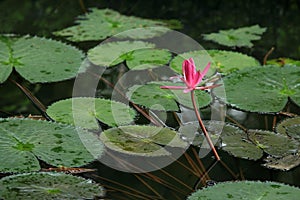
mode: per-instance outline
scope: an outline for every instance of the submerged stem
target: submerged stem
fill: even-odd
[[[194,94],[194,90],[192,90],[191,93],[191,98],[193,105],[196,116],[200,126],[205,136],[207,141],[213,152],[217,161],[220,161],[220,158],[209,135],[204,125],[199,113],[196,103]]]

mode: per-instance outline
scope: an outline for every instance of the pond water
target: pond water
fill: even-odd
[[[95,7],[102,8],[110,8],[118,11],[123,14],[153,19],[178,19],[183,23],[183,27],[180,31],[196,40],[206,49],[214,49],[235,50],[254,57],[262,63],[265,55],[272,47],[276,48],[268,58],[287,57],[300,60],[300,4],[300,0],[276,1],[267,0],[261,1],[222,1],[218,0],[208,1],[181,1],[177,0],[165,1],[135,1],[131,0],[125,1],[114,0],[106,1],[94,1],[90,0],[68,1],[51,0],[35,1],[1,0],[0,5],[1,33],[27,34],[62,39],[52,35],[53,31],[60,30],[73,24],[75,17],[82,14],[89,8]],[[170,195],[182,199],[190,192],[197,179],[181,163],[188,165],[190,160],[185,156],[189,155],[193,161],[197,162],[193,149],[189,149],[186,155],[181,157],[179,161],[167,166],[164,170],[153,172],[151,175],[147,174],[139,175],[121,172],[110,168],[98,162],[92,163],[87,167],[96,168],[98,172],[82,175],[104,184],[108,188],[114,192],[108,194],[117,199],[143,199],[139,196],[130,196],[131,192],[139,194],[136,190],[148,195],[145,199],[151,199],[151,195],[157,197],[156,192],[167,199]],[[237,173],[243,174],[238,179],[257,180],[272,180],[300,186],[300,167],[287,172],[267,169],[261,166],[262,161],[255,162],[231,157],[226,152],[221,152],[222,159],[235,174],[231,174],[224,166],[219,164],[210,171],[209,176],[214,182],[232,180]],[[223,29],[237,28],[256,24],[268,29],[263,35],[261,40],[255,41],[253,48],[235,48],[223,47],[203,39],[202,34],[216,32]],[[10,81],[0,85],[0,116],[5,117],[15,115],[40,114],[25,96]],[[30,84],[17,75],[12,76],[29,88],[46,106],[57,100],[71,97],[74,80],[70,80],[56,83],[38,84]],[[272,130],[273,116],[253,113],[246,113],[232,109],[228,109],[240,124],[248,128]],[[121,69],[108,69],[103,76],[109,80],[116,80]],[[99,96],[109,97],[112,91],[106,84],[99,84]],[[84,51],[98,44],[94,42],[71,43]],[[201,160],[207,170],[213,163],[212,154]],[[175,188],[183,187],[182,180],[189,186],[184,189],[182,193],[175,194],[174,188],[170,188],[171,182]],[[296,105],[290,105],[290,109],[299,114],[300,110]],[[162,177],[165,182],[153,181],[156,177]],[[170,176],[168,174],[175,173]]]

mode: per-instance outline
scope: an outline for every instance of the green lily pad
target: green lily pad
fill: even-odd
[[[276,132],[291,137],[300,142],[300,117],[296,117],[294,118],[290,118],[283,121],[278,124],[276,128]]]
[[[125,31],[137,28],[142,28],[162,26],[171,28],[175,27],[176,28],[180,27],[180,22],[176,21],[174,24],[174,20],[170,21],[164,21],[144,19],[138,17],[121,15],[119,12],[109,9],[102,9],[92,8],[88,14],[83,15],[79,16],[75,22],[77,25],[72,26],[59,31],[54,32],[54,35],[67,37],[65,38],[69,40],[74,42],[87,41],[94,41],[103,40],[109,37],[122,32]],[[154,37],[166,33],[167,29],[163,29],[158,32],[156,28],[151,30],[147,30],[146,34],[142,32],[142,33],[136,35],[124,34],[120,34],[135,39],[145,39]]]
[[[151,82],[144,85],[135,85],[129,88],[128,92],[126,94],[128,98],[133,102],[137,104],[142,105],[150,109],[155,110],[178,111],[179,109],[177,102],[189,108],[193,108],[191,97],[190,93],[183,93],[183,90],[176,90],[162,89],[159,87],[164,85],[171,86],[185,86],[181,83],[163,82]],[[197,104],[199,108],[202,108],[208,106],[212,100],[211,96],[207,92],[200,90],[196,90],[195,92]]]
[[[282,67],[285,65],[293,65],[300,66],[300,62],[299,60],[295,60],[290,58],[275,58],[277,59],[268,60],[266,64],[269,65],[276,65]]]
[[[127,58],[126,63],[129,69],[134,70],[139,70],[150,69],[159,67],[164,66],[169,63],[170,60],[172,55],[168,50],[160,49],[140,49],[142,50],[137,50],[133,51],[131,55],[131,59]]]
[[[93,48],[88,51],[88,59],[94,64],[107,67],[116,65],[126,60],[131,60],[132,58],[133,51],[136,50],[151,48],[155,47],[155,44],[150,43],[141,41],[120,41],[118,42],[112,42],[101,44]]]
[[[0,179],[0,195],[3,199],[8,200],[22,199],[23,200],[38,200],[42,199],[46,200],[69,199],[94,199],[95,197],[99,197],[104,196],[104,189],[100,186],[90,180],[79,177],[74,176],[61,173],[54,173],[44,172],[42,173],[30,173],[15,175],[8,176]]]
[[[237,29],[221,30],[217,33],[203,34],[205,40],[210,40],[217,43],[225,46],[234,47],[247,47],[249,48],[253,46],[253,44],[251,41],[257,40],[261,40],[261,35],[265,32],[267,28],[263,28],[258,25],[254,25],[252,26],[239,28]]]
[[[225,75],[230,73],[247,67],[251,67],[260,65],[258,61],[254,58],[241,53],[229,51],[213,50],[200,50],[198,51],[193,51],[184,53],[178,55],[171,61],[170,66],[174,71],[181,74],[182,72],[182,64],[185,59],[193,58],[194,59],[197,70],[203,70],[206,65],[210,62],[211,63],[211,67],[207,75],[213,75],[216,71]]]
[[[295,154],[293,155],[288,155],[281,158],[268,157],[265,161],[266,163],[262,165],[268,168],[280,170],[287,171],[292,169],[300,165],[300,155]]]
[[[141,156],[151,156],[149,157],[158,156],[166,156],[171,154],[165,147],[170,147],[187,148],[188,144],[182,140],[177,132],[166,128],[150,126],[140,126],[135,125],[131,126],[120,126],[122,127],[108,129],[101,133],[100,138],[107,148],[126,154]]]
[[[210,200],[208,199],[219,200],[229,199],[236,200],[246,199],[257,200],[259,199],[264,200],[271,200],[294,199],[298,199],[300,193],[300,189],[298,188],[282,184],[283,183],[269,182],[247,181],[240,181],[236,182],[227,182],[219,183],[213,186],[202,189],[203,190],[198,190],[189,196],[186,200]]]
[[[47,108],[47,114],[56,121],[58,122],[75,125],[81,127],[89,129],[98,129],[99,127],[97,120],[99,120],[104,123],[110,126],[116,126],[123,125],[131,123],[134,119],[136,112],[128,106],[122,103],[106,99],[96,98],[83,98],[79,97],[77,98],[72,98],[58,101],[54,103]]]
[[[223,82],[225,89],[225,97],[224,95],[224,91],[219,91],[218,87],[212,90],[223,102],[242,110],[254,112],[265,113],[279,112],[285,107],[289,98],[298,105],[300,105],[300,87],[298,87],[300,83],[300,67],[288,66],[280,68],[276,66],[266,66],[262,67],[246,68],[223,78]]]
[[[248,130],[248,135],[250,140],[265,152],[274,157],[282,157],[287,155],[296,153],[298,149],[298,145],[300,145],[296,141],[283,135],[268,131],[260,130]]]
[[[13,68],[23,77],[31,83],[44,82],[54,82],[74,78],[77,74],[84,56],[82,52],[74,47],[60,42],[45,38],[24,36],[25,37],[10,37],[1,35],[0,38],[0,83],[3,83],[8,77],[12,71]]]
[[[76,167],[84,165],[96,159],[94,158],[102,155],[103,146],[96,136],[81,129],[52,122],[24,119],[0,119],[0,153],[1,157],[0,170],[2,172],[24,172],[40,170],[39,159],[54,166],[59,166]]]

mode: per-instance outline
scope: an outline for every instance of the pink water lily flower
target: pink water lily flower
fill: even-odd
[[[198,85],[202,80],[208,71],[210,67],[210,63],[207,64],[207,65],[201,73],[200,69],[199,71],[196,71],[196,67],[193,58],[189,58],[191,59],[184,60],[182,65],[183,77],[180,77],[180,79],[184,82],[186,86],[162,86],[159,88],[166,89],[183,89],[183,93],[187,93],[193,90],[204,90],[216,87],[219,85],[206,86],[202,86],[198,87]]]

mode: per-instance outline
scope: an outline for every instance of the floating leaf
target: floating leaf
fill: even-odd
[[[279,133],[291,137],[300,142],[300,117],[296,117],[294,118],[290,118],[283,121],[277,125],[276,130]]]
[[[0,36],[0,83],[4,82],[8,77],[12,71],[13,68],[23,77],[31,83],[44,82],[54,82],[69,79],[75,77],[78,72],[80,66],[83,58],[83,53],[77,49],[69,45],[64,44],[60,42],[48,39],[36,37],[31,37],[27,36],[18,38],[14,37]]]
[[[211,68],[208,74],[211,75],[216,71],[220,73],[227,74],[247,67],[251,67],[260,65],[258,61],[252,57],[236,52],[229,51],[213,50],[200,50],[198,51],[193,51],[184,53],[178,55],[171,61],[170,66],[174,71],[181,74],[182,72],[182,64],[185,59],[193,58],[194,59],[197,70],[203,70],[207,63],[211,62]]]
[[[175,90],[161,89],[160,86],[167,85],[179,85],[184,86],[180,83],[164,82],[151,82],[145,85],[136,85],[131,87],[126,94],[128,98],[135,103],[141,105],[145,106],[150,109],[155,110],[178,111],[178,107],[177,102],[189,108],[193,108],[191,97],[189,93],[183,93],[183,90]],[[196,99],[200,108],[208,106],[212,99],[210,95],[206,91],[196,90],[195,93],[197,98]]]
[[[62,123],[71,124],[85,128],[90,129],[97,129],[99,128],[97,120],[99,120],[104,123],[110,126],[116,126],[128,124],[134,120],[135,115],[135,111],[126,105],[122,103],[110,100],[98,98],[79,98],[72,98],[56,102],[49,106],[47,110],[48,115],[55,120]]]
[[[63,36],[70,40],[75,42],[86,41],[94,41],[103,40],[106,38],[125,31],[137,28],[157,27],[158,26],[168,27],[172,28],[173,27],[178,28],[179,22],[174,23],[174,20],[170,22],[166,21],[151,20],[147,19],[143,19],[138,17],[122,15],[116,11],[109,9],[102,9],[92,8],[91,11],[87,14],[79,16],[76,22],[78,24],[53,33],[58,36]],[[134,39],[142,39],[151,38],[166,33],[167,29],[162,29],[159,31],[156,29],[149,29],[146,34],[143,32],[137,35],[133,34],[134,35],[124,33],[120,34]]]
[[[30,173],[15,175],[8,176],[0,179],[0,196],[6,200],[13,200],[17,199],[28,200],[36,200],[45,199],[49,200],[66,199],[93,199],[96,197],[100,197],[104,195],[104,189],[100,186],[90,180],[62,173],[54,173],[44,172],[42,173]]]
[[[277,59],[268,60],[266,64],[269,65],[276,65],[282,67],[285,65],[293,65],[300,66],[300,62],[299,60],[295,60],[290,58],[275,58]]]
[[[156,45],[154,44],[141,41],[122,41],[118,42],[112,42],[101,44],[93,48],[88,51],[88,57],[91,62],[97,65],[104,66],[113,66],[122,62],[125,60],[131,60],[132,58],[131,56],[134,50],[138,50],[143,49],[152,48]]]
[[[300,67],[288,66],[280,68],[276,66],[266,66],[262,67],[246,68],[223,78],[223,82],[226,96],[224,96],[224,92],[217,88],[216,87],[213,91],[222,101],[227,103],[236,108],[247,111],[264,113],[269,112],[279,112],[285,107],[289,98],[298,105],[300,105]]]
[[[142,50],[137,50],[132,52],[131,57],[131,59],[126,58],[126,63],[129,69],[133,70],[137,70],[150,69],[163,66],[169,63],[170,60],[172,55],[171,54],[168,50],[160,49],[140,49]]]
[[[98,140],[96,136],[81,129],[56,123],[52,123],[44,121],[25,119],[0,119],[0,154],[1,156],[0,171],[5,172],[13,172],[36,171],[41,169],[37,158],[46,162],[54,166],[61,166],[75,167],[84,165],[92,161],[97,157],[101,155],[103,150],[102,143]]]
[[[203,34],[205,40],[210,40],[217,43],[225,46],[234,47],[252,47],[253,45],[252,41],[261,39],[261,35],[266,31],[266,28],[263,28],[258,25],[254,25],[252,26],[239,28],[237,29],[221,30],[217,33]]]
[[[126,154],[144,156],[161,156],[170,155],[170,152],[164,146],[171,147],[185,148],[189,145],[180,138],[177,132],[174,131],[167,128],[158,127],[150,126],[139,126],[122,126],[121,127],[108,129],[101,133],[100,138],[107,148]]]
[[[205,188],[201,190],[198,190],[186,199],[191,200],[203,200],[201,199],[209,200],[207,199],[220,200],[229,199],[236,200],[247,199],[256,200],[260,199],[267,200],[271,200],[294,199],[298,199],[300,193],[300,189],[298,188],[282,184],[283,183],[269,182],[245,181],[240,181],[236,182],[227,182],[219,183],[213,186]]]
[[[265,152],[275,157],[282,157],[287,155],[290,154],[296,153],[299,145],[296,141],[280,134],[277,134],[273,132],[261,130],[248,130],[248,135],[250,140]]]
[[[262,165],[268,168],[277,169],[286,171],[291,169],[300,165],[300,155],[294,154],[296,155],[288,155],[278,159],[279,158],[270,157],[264,160],[266,161],[266,163]]]

